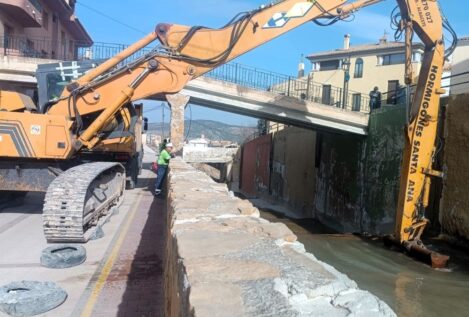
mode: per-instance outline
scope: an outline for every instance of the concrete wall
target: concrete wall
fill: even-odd
[[[296,241],[297,237],[283,224],[274,224],[259,218],[259,211],[248,202],[233,197],[224,185],[214,183],[209,177],[175,158],[171,163],[168,184],[169,192],[167,202],[168,222],[171,226],[168,232],[165,269],[165,316],[195,316],[202,317],[225,316],[377,316],[396,316],[386,304],[370,293],[358,289],[357,284],[330,266],[317,260],[312,254],[306,253],[302,244]]]
[[[469,240],[469,192],[468,188],[469,172],[469,158],[467,154],[469,151],[469,94],[464,95],[458,95],[451,100],[447,109],[445,139],[445,166],[446,177],[444,182],[443,197],[441,202],[440,221],[445,232],[457,237],[463,237]]]
[[[272,164],[270,192],[274,202],[288,207],[294,211],[296,216],[303,218],[308,218],[312,216],[314,201],[314,191],[316,179],[315,157],[316,141],[316,131],[291,127],[274,134],[273,139]]]
[[[246,195],[250,197],[266,196],[269,194],[271,163],[270,157],[272,146],[272,135],[264,135],[245,144],[242,150],[242,165],[240,184],[241,191]]]
[[[371,113],[369,133],[367,138],[343,135],[323,134],[319,137],[320,147],[320,158],[315,197],[315,206],[314,217],[333,229],[342,232],[368,232],[376,234],[384,234],[393,232],[394,218],[398,195],[399,177],[399,171],[403,148],[403,129],[405,122],[405,108],[401,106],[388,106]]]
[[[183,148],[183,158],[185,162],[192,163],[223,163],[232,161],[234,157],[238,151],[238,148],[214,148],[210,147],[200,148],[185,145]]]
[[[404,145],[403,132],[405,121],[405,106],[386,106],[371,113],[368,137],[345,134],[335,134],[301,129],[292,127],[247,143],[244,147],[242,167],[242,182],[241,191],[249,197],[262,198],[292,212],[291,216],[301,218],[315,218],[332,229],[341,232],[367,232],[377,234],[392,233],[394,226],[394,218],[398,194],[400,164]],[[272,149],[261,150],[260,144],[272,137]],[[269,172],[270,178],[269,188],[265,188],[267,176],[258,177],[261,170],[263,176]]]

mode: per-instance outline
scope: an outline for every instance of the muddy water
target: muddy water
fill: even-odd
[[[300,242],[304,244],[307,251],[313,253],[318,259],[331,265],[341,272],[346,274],[357,283],[360,288],[371,292],[386,302],[399,316],[426,317],[437,316],[441,317],[464,316],[469,316],[469,257],[464,254],[457,254],[457,258],[449,265],[449,270],[443,271],[436,271],[423,264],[416,262],[404,255],[384,248],[381,241],[374,241],[350,235],[341,235],[325,234],[325,229],[318,226],[309,221],[294,222],[263,211],[261,216],[273,222],[283,222],[297,235]]]

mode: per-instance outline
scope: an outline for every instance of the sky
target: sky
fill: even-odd
[[[146,34],[152,32],[159,22],[188,25],[201,25],[214,28],[222,26],[239,12],[254,9],[269,1],[251,0],[135,0],[128,1],[117,0],[77,0],[77,15],[88,31],[95,42],[130,44],[138,40]],[[391,41],[393,33],[390,28],[390,13],[397,3],[393,0],[386,0],[380,3],[357,12],[353,22],[340,22],[332,26],[321,27],[311,23],[298,28],[234,60],[239,63],[289,75],[296,75],[299,62],[302,54],[306,55],[316,52],[343,47],[343,36],[347,33],[351,35],[351,44],[375,43],[386,31]],[[462,0],[440,0],[440,5],[459,36],[469,35],[469,22],[465,8],[461,4],[467,2]],[[192,110],[192,119],[210,119],[238,125],[254,125],[257,120],[200,107],[193,105]],[[145,105],[150,122],[160,122],[162,117],[161,102],[146,102]],[[190,118],[189,111],[186,111],[186,118]],[[103,13],[110,18],[105,17],[95,11]]]

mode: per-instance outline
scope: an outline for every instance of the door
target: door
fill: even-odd
[[[59,37],[59,20],[57,15],[55,14],[53,14],[52,19],[52,40],[51,51],[49,52],[52,59],[55,59],[57,57],[57,53],[59,48],[58,35]]]
[[[13,33],[14,31],[12,27],[6,24],[4,24],[4,34],[3,41],[4,55],[9,55],[7,54],[12,53],[8,50],[13,48]]]
[[[329,105],[331,105],[331,85],[323,85],[322,92],[322,104]]]
[[[356,93],[351,97],[353,97],[352,102],[352,111],[360,111],[361,109],[361,95],[360,93]]]
[[[387,100],[387,104],[396,104],[397,96],[397,91],[399,87],[399,81],[397,80],[390,80],[392,81],[388,81]]]

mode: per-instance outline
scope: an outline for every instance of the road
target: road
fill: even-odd
[[[106,237],[84,244],[88,257],[84,264],[68,269],[49,269],[41,266],[40,261],[41,251],[48,246],[42,232],[42,207],[44,194],[29,193],[23,205],[6,209],[0,212],[0,286],[15,281],[27,280],[40,281],[54,281],[68,293],[68,299],[59,307],[42,315],[50,317],[77,316],[81,317],[90,316],[143,316],[147,317],[162,316],[163,290],[163,271],[166,230],[166,219],[163,199],[155,199],[149,190],[154,181],[154,173],[147,169],[155,153],[148,148],[144,160],[145,166],[136,189],[125,193],[124,200],[117,214],[103,227]],[[7,316],[0,312],[1,317]]]

